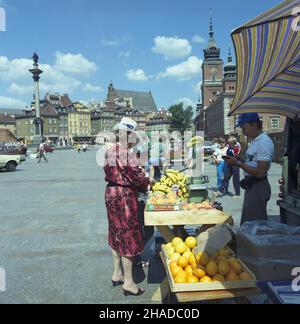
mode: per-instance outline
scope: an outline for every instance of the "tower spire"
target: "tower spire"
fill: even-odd
[[[228,63],[232,63],[233,60],[231,50],[231,46],[229,43],[229,48],[228,59]]]
[[[214,39],[214,35],[213,24],[213,12],[211,8],[210,10],[210,16],[209,31],[209,37],[210,39]]]

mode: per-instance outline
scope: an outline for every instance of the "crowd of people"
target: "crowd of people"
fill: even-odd
[[[216,165],[217,171],[217,189],[218,191],[213,194],[217,197],[230,194],[229,189],[230,181],[232,177],[233,183],[235,194],[231,198],[240,198],[241,193],[240,186],[240,169],[236,166],[232,166],[227,163],[225,157],[229,157],[227,156],[238,158],[241,152],[241,146],[236,137],[231,136],[228,140],[222,138],[218,139],[214,139],[213,152],[212,159],[212,163]]]

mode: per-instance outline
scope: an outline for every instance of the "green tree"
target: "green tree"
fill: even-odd
[[[183,103],[172,105],[169,109],[170,114],[171,112],[171,122],[170,130],[171,132],[175,131],[179,131],[183,134],[186,130],[191,128],[193,115],[193,107],[191,106],[186,107],[188,108],[184,108]]]

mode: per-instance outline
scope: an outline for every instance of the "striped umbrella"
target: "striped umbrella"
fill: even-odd
[[[229,116],[248,112],[274,113],[287,116],[293,118],[300,115],[300,29],[297,24],[300,19],[299,15],[300,11],[300,0],[288,0],[279,5],[232,32],[232,36],[235,46],[238,70],[237,86],[236,95],[231,108]]]

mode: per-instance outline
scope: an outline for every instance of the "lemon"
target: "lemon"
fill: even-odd
[[[176,244],[175,247],[175,252],[180,253],[178,254],[182,254],[186,252],[187,248],[187,247],[184,242],[180,242]]]
[[[178,237],[175,237],[172,241],[172,246],[175,247],[177,243],[180,243],[184,241],[180,238]]]
[[[199,281],[202,283],[211,283],[212,281],[212,280],[209,276],[205,276]]]
[[[177,265],[183,268],[186,268],[187,267],[189,263],[188,259],[184,256],[181,256],[177,261]]]
[[[191,249],[195,248],[197,245],[197,241],[195,237],[188,237],[185,241],[186,246],[190,248]]]

